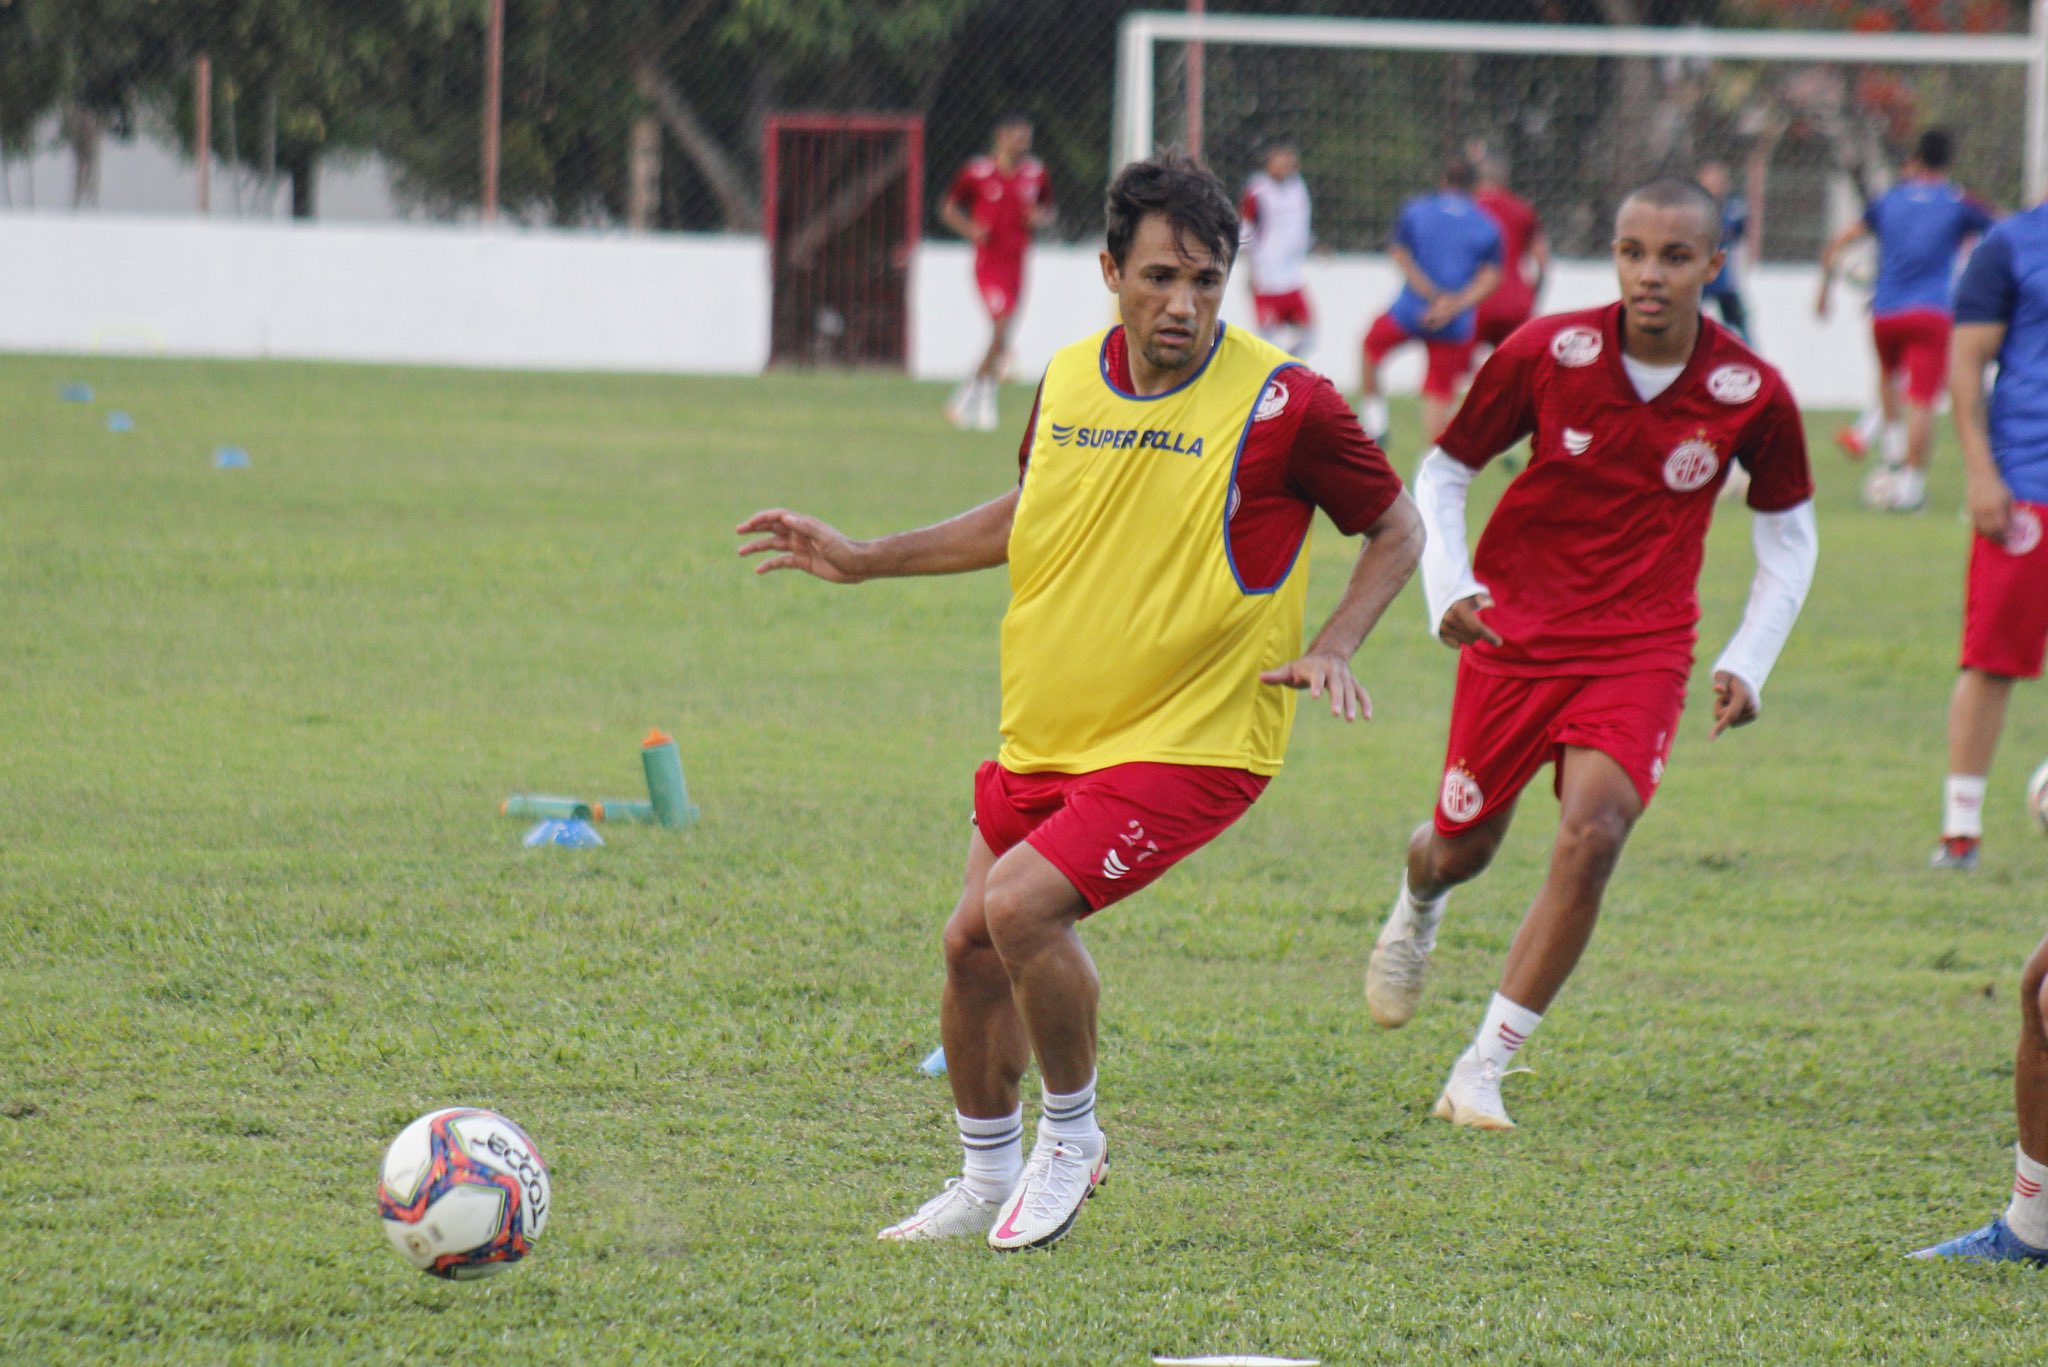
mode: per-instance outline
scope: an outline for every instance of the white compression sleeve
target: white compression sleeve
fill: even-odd
[[[1433,446],[1421,463],[1411,492],[1425,523],[1426,539],[1420,563],[1430,632],[1436,635],[1451,605],[1486,590],[1473,576],[1467,539],[1466,514],[1469,487],[1477,471]]]
[[[1760,702],[1763,686],[1786,642],[1810,588],[1818,558],[1817,526],[1811,501],[1780,512],[1760,512],[1754,515],[1752,543],[1758,564],[1742,625],[1713,667],[1742,679]]]

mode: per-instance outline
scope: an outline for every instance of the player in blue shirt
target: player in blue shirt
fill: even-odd
[[[2048,640],[2048,553],[2041,530],[2048,519],[2048,206],[2038,206],[1993,228],[1978,247],[1956,290],[1951,397],[1967,475],[1968,503],[1974,532],[1965,620],[1963,663],[1949,717],[1951,772],[1945,830],[1953,834],[1936,856],[1936,866],[1963,869],[1975,866],[1984,780],[2001,729],[2013,677],[2039,677]],[[2041,942],[2023,968],[2020,997],[2022,1027],[2017,1048],[2014,1088],[2018,1134],[2012,1195],[2005,1213],[1980,1229],[1918,1252],[1917,1257],[2048,1263],[2048,999],[2048,940]],[[1983,383],[1985,367],[1995,358],[2000,368],[1986,414]]]
[[[1863,217],[1833,237],[1823,250],[1816,313],[1825,319],[1836,260],[1845,246],[1866,235],[1876,237],[1879,256],[1872,310],[1872,328],[1879,365],[1879,396],[1884,416],[1883,469],[1875,472],[1865,488],[1868,502],[1895,511],[1917,511],[1925,502],[1925,471],[1931,446],[1933,406],[1946,383],[1950,327],[1949,294],[1958,252],[1968,240],[1986,231],[1995,219],[1989,210],[1948,181],[1946,172],[1953,155],[1953,139],[1944,129],[1924,130],[1898,184],[1867,207]],[[1852,434],[1838,436],[1853,457],[1863,453]],[[1903,392],[1904,426],[1899,426],[1900,388]]]
[[[1729,169],[1724,162],[1710,161],[1700,165],[1696,180],[1721,203],[1721,248],[1726,259],[1722,269],[1702,290],[1702,299],[1714,303],[1724,324],[1746,342],[1750,341],[1745,301],[1741,296],[1737,269],[1738,259],[1746,253],[1750,218],[1748,206],[1743,196],[1732,191]]]
[[[1423,439],[1431,443],[1445,426],[1475,345],[1477,304],[1496,288],[1503,276],[1500,229],[1472,198],[1477,172],[1469,160],[1455,155],[1446,162],[1438,191],[1409,200],[1400,212],[1389,253],[1404,277],[1404,287],[1390,309],[1375,320],[1365,339],[1360,420],[1368,434],[1383,440],[1388,426],[1387,406],[1379,391],[1378,368],[1388,352],[1410,341],[1423,341],[1429,358],[1422,388]]]

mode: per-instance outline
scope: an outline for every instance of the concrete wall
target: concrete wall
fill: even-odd
[[[157,352],[179,356],[272,357],[507,367],[746,374],[760,370],[768,354],[768,252],[758,238],[386,225],[362,226],[214,222],[193,219],[0,213],[0,352]],[[1815,281],[1809,268],[1771,267],[1752,273],[1747,292],[1761,345],[1808,407],[1858,407],[1872,391],[1873,362],[1859,299],[1843,291],[1835,317],[1823,325],[1810,315]],[[921,249],[912,275],[912,372],[922,378],[951,378],[969,370],[987,342],[987,323],[972,292],[970,254],[962,243],[934,242]],[[1013,378],[1032,379],[1060,344],[1113,319],[1093,248],[1054,246],[1036,251],[1014,340]],[[1348,389],[1357,383],[1360,337],[1396,292],[1396,274],[1383,257],[1359,255],[1315,259],[1307,281],[1320,332],[1306,359]],[[1556,267],[1544,305],[1559,310],[1612,300],[1614,276],[1605,262],[1564,262]],[[1396,393],[1413,388],[1421,372],[1420,348],[1410,348],[1390,362],[1386,380]],[[1224,317],[1249,322],[1249,302],[1242,279],[1233,282]]]

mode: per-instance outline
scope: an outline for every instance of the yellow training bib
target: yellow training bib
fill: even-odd
[[[1295,709],[1295,690],[1258,683],[1257,675],[1300,654],[1307,569],[1300,553],[1279,585],[1265,593],[1243,590],[1230,559],[1227,532],[1237,462],[1258,404],[1274,374],[1299,362],[1242,330],[1219,325],[1219,337],[1204,367],[1185,384],[1144,399],[1113,387],[1105,363],[1107,331],[1062,349],[1047,370],[1009,546],[1012,599],[1002,627],[1002,764],[1013,771],[1088,772],[1135,760],[1232,767],[1270,776],[1281,767]]]

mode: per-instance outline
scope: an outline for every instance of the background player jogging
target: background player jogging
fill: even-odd
[[[1110,188],[1102,274],[1122,322],[1061,349],[1048,366],[1020,454],[1019,486],[945,523],[872,541],[853,541],[817,519],[779,509],[753,515],[738,531],[764,534],[740,553],[774,552],[759,570],[799,569],[835,582],[1010,566],[1011,601],[1002,626],[1002,750],[976,774],[962,895],[945,928],[941,1029],[964,1157],[962,1174],[880,1237],[891,1240],[984,1239],[999,1250],[1038,1246],[1062,1237],[1106,1170],[1106,1140],[1095,1116],[1097,972],[1077,933],[1080,921],[1146,886],[1241,817],[1281,766],[1299,687],[1348,720],[1370,712],[1348,660],[1411,573],[1421,546],[1420,520],[1396,477],[1329,384],[1266,342],[1216,319],[1241,227],[1223,184],[1191,161],[1172,159],[1126,165]],[[1346,533],[1369,538],[1339,603],[1306,652],[1300,648],[1310,524],[1319,507]],[[1045,1094],[1035,1143],[1025,1159],[1018,1083],[1035,1056]]]
[[[1313,244],[1311,196],[1300,172],[1299,152],[1292,143],[1282,140],[1268,146],[1261,169],[1249,178],[1239,206],[1244,236],[1243,256],[1248,273],[1258,330],[1264,338],[1297,357],[1307,355],[1313,339],[1312,311],[1305,289],[1305,264]]]
[[[998,429],[997,394],[1005,366],[1010,328],[1021,300],[1027,255],[1035,232],[1053,222],[1054,210],[1048,175],[1042,163],[1030,155],[1033,132],[1029,118],[1011,114],[996,124],[990,153],[966,162],[950,186],[940,209],[944,224],[974,244],[974,275],[977,294],[991,321],[991,340],[974,373],[954,392],[946,413],[957,428],[986,431]]]
[[[1993,213],[1946,179],[1954,145],[1947,131],[1929,128],[1919,138],[1914,155],[1905,163],[1901,181],[1826,244],[1820,260],[1822,277],[1815,306],[1817,316],[1826,317],[1836,261],[1844,248],[1864,235],[1876,237],[1879,265],[1872,302],[1872,334],[1878,361],[1880,410],[1883,420],[1879,444],[1883,467],[1874,472],[1865,494],[1871,504],[1892,511],[1916,511],[1925,503],[1925,474],[1932,443],[1933,408],[1947,381],[1951,324],[1950,291],[1960,248],[1992,225]],[[1867,440],[1853,428],[1840,439],[1852,455],[1860,456]]]
[[[1630,831],[1655,794],[1683,708],[1699,618],[1696,586],[1717,491],[1735,462],[1748,469],[1758,570],[1742,626],[1715,665],[1712,734],[1750,722],[1811,581],[1818,547],[1800,413],[1780,377],[1722,327],[1700,316],[1701,288],[1722,264],[1719,204],[1696,183],[1668,178],[1637,189],[1618,210],[1613,247],[1622,296],[1618,304],[1539,319],[1521,329],[1483,365],[1461,410],[1424,462],[1414,490],[1428,529],[1424,581],[1431,628],[1461,655],[1436,813],[1412,835],[1402,887],[1369,962],[1365,991],[1376,1024],[1401,1027],[1416,1010],[1449,888],[1478,876],[1499,849],[1526,784],[1550,763],[1561,812],[1547,877],[1515,935],[1500,982],[1470,1048],[1455,1061],[1434,1113],[1459,1125],[1511,1129],[1499,1085],[1591,938],[1604,891]],[[1506,489],[1469,561],[1464,520],[1468,487],[1478,469],[1530,436],[1531,464]]]
[[[1495,289],[1503,275],[1501,231],[1473,199],[1476,173],[1470,161],[1456,155],[1447,160],[1437,191],[1407,201],[1400,213],[1388,253],[1403,276],[1403,287],[1389,310],[1374,321],[1364,340],[1360,414],[1365,430],[1377,440],[1384,440],[1390,416],[1379,386],[1379,366],[1391,351],[1413,340],[1425,344],[1428,362],[1421,390],[1424,441],[1433,441],[1446,421],[1470,362],[1476,335],[1476,306]]]

